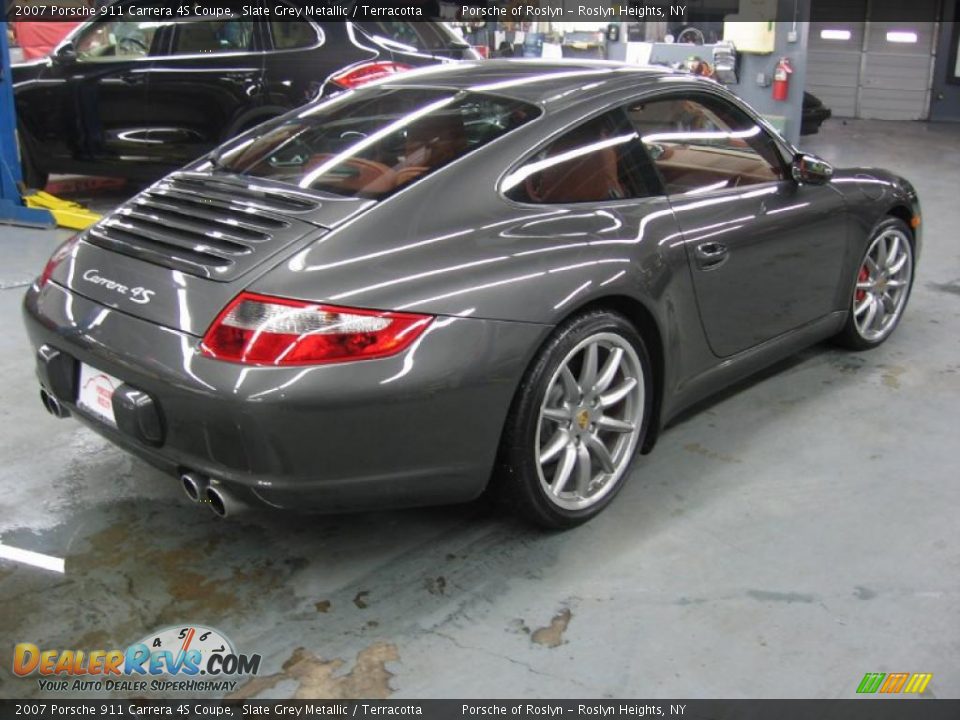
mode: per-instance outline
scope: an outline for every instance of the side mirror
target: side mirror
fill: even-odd
[[[815,156],[807,154],[798,154],[794,159],[791,168],[792,177],[797,183],[816,184],[824,184],[829,182],[833,174],[833,169],[831,165],[823,160]]]
[[[56,48],[51,58],[56,62],[62,64],[69,64],[74,62],[77,60],[77,56],[75,48],[72,42],[65,42]]]

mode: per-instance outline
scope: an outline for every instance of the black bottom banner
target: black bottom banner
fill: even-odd
[[[365,720],[400,716],[426,718],[430,720],[512,718],[520,720],[540,720],[546,718],[563,718],[591,720],[630,718],[681,718],[691,720],[960,720],[960,700],[862,698],[849,700],[655,700],[491,700],[487,701],[457,700],[399,701],[261,700],[252,701],[166,700],[0,700],[0,719],[5,720],[19,718],[147,718],[166,717],[190,720],[221,718],[244,720],[251,718],[354,718]]]

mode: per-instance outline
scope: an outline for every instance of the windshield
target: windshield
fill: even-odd
[[[380,199],[535,118],[540,111],[534,106],[514,100],[449,89],[370,89],[351,93],[308,109],[251,140],[247,139],[226,147],[217,158],[217,168],[239,174],[285,182],[303,189],[315,189],[353,197]]]

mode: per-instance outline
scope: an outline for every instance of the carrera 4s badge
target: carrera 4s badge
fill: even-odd
[[[155,291],[140,287],[131,288],[128,286],[100,275],[98,269],[90,269],[85,272],[82,277],[86,281],[93,284],[98,285],[127,297],[134,303],[143,304],[149,303]]]

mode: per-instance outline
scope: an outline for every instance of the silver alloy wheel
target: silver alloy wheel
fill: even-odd
[[[534,450],[539,478],[547,499],[565,510],[582,510],[600,501],[615,487],[630,463],[641,431],[645,402],[645,385],[642,365],[634,347],[621,335],[604,331],[586,338],[568,353],[552,376],[540,408]]]
[[[890,227],[879,234],[870,245],[858,274],[852,307],[856,329],[862,338],[871,342],[877,342],[885,338],[895,327],[906,301],[912,276],[913,267],[912,248],[909,240],[903,231]]]

